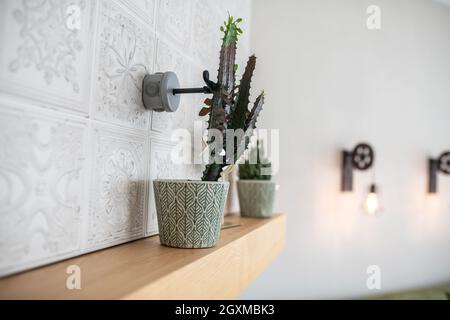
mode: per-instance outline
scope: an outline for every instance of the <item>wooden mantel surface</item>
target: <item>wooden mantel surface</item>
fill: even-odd
[[[74,258],[6,278],[0,279],[0,299],[232,299],[237,297],[263,270],[277,255],[285,244],[285,216],[279,214],[269,219],[250,219],[231,216],[225,219],[239,219],[242,226],[222,230],[220,242],[216,247],[207,249],[177,249],[161,246],[157,236],[139,240]],[[66,271],[69,265],[79,265],[81,272],[81,290],[69,290],[66,286],[68,275]]]

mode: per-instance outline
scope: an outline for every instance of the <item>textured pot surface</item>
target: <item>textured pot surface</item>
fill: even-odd
[[[270,181],[250,180],[239,180],[237,183],[241,215],[245,217],[268,218],[272,216],[276,184]]]
[[[160,240],[161,244],[172,247],[185,248],[205,248],[214,246],[218,242],[220,235],[221,222],[229,184],[228,182],[213,182],[181,180],[154,180],[153,185],[158,222]]]

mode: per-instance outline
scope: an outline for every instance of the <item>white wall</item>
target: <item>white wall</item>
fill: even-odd
[[[450,280],[450,177],[440,174],[439,179],[439,193],[435,198],[426,194],[426,159],[450,148],[450,9],[438,3],[423,0],[331,1],[287,1],[259,0],[253,2],[252,21],[252,44],[258,58],[255,88],[266,88],[267,100],[260,127],[280,129],[281,168],[275,179],[281,185],[276,204],[277,210],[287,214],[287,244],[283,253],[244,294],[241,298],[338,298],[363,296],[428,285]],[[356,172],[353,194],[340,193],[340,150],[350,148],[360,141],[368,141],[374,146],[376,154],[376,179],[380,186],[385,209],[383,215],[375,218],[363,215],[361,205],[371,174]],[[379,5],[382,11],[382,30],[370,32],[366,27],[366,7],[371,4]],[[366,267],[374,264],[380,266],[382,273],[382,290],[376,292],[366,289]]]
[[[174,114],[152,113],[144,109],[141,99],[141,83],[145,73],[175,71],[184,87],[203,85],[201,75],[204,69],[210,70],[212,80],[217,72],[221,37],[220,26],[230,13],[243,18],[245,34],[239,42],[237,62],[241,65],[246,59],[249,46],[250,1],[232,0],[90,0],[32,1],[0,0],[0,276],[156,233],[157,227],[151,180],[157,178],[201,179],[202,166],[177,167],[170,163],[171,131],[178,128],[193,129],[193,123],[205,97],[201,95],[183,96],[179,111]]]

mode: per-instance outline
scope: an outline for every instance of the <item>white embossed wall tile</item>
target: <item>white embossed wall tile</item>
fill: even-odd
[[[151,126],[153,131],[159,132],[162,133],[169,133],[171,132],[172,124],[173,113],[159,112],[152,111],[152,124]]]
[[[186,55],[172,45],[161,39],[157,39],[157,46],[155,64],[155,72],[160,72],[171,71],[176,72],[178,79],[179,77],[180,84],[186,86],[191,80],[190,66],[191,62],[188,59]]]
[[[85,165],[86,155],[87,127],[83,120],[75,120],[55,116],[53,112],[40,111],[36,113],[29,108],[23,109],[11,109],[0,102],[0,186],[0,276],[58,260],[79,253],[81,240],[81,227],[86,202],[84,196],[86,178]]]
[[[44,107],[62,109],[85,113],[88,112],[92,55],[93,18],[97,1],[85,0],[65,0],[57,1],[45,0],[37,1],[15,0],[1,0],[0,5],[0,40],[2,44],[0,48],[0,91],[33,100]]]
[[[192,50],[194,59],[198,62],[203,69],[207,69],[210,73],[212,77],[216,72],[218,68],[220,50],[222,34],[220,27],[227,16],[221,17],[218,13],[211,1],[194,0],[193,3],[193,31],[192,29],[193,43]]]
[[[148,139],[146,135],[137,130],[132,131],[114,126],[107,126],[94,123],[91,132],[92,154],[94,163],[91,176],[90,201],[88,224],[87,245],[89,249],[108,246],[138,238],[143,236],[144,230],[145,211],[147,207],[148,187],[148,163],[149,159],[148,146]]]
[[[205,0],[205,4],[195,0],[0,0],[0,277],[9,274],[157,233],[157,222],[151,180],[160,178],[200,180],[204,164],[175,164],[171,157],[172,147],[178,143],[169,140],[174,129],[183,128],[193,134],[194,120],[206,121],[197,115],[208,95],[196,94],[182,96],[179,110],[172,114],[156,114],[152,122],[152,113],[144,109],[141,98],[142,79],[146,73],[171,70],[176,72],[183,87],[203,86],[202,70],[209,69],[212,81],[217,77],[218,59],[221,34],[218,28],[227,15],[222,16],[221,9],[230,1]],[[250,47],[241,41],[240,50]]]
[[[148,213],[146,234],[149,235],[157,233],[158,229],[157,222],[156,209],[154,201],[153,184],[153,180],[158,179],[187,179],[187,166],[182,164],[177,164],[172,160],[171,153],[175,145],[176,144],[159,139],[151,139],[150,154],[151,154],[150,161],[150,203]]]
[[[142,81],[145,75],[152,72],[154,60],[155,37],[153,31],[142,22],[127,13],[127,9],[113,1],[102,0],[100,7],[100,25],[98,34],[97,55],[96,59],[97,73],[95,80],[95,92],[92,112],[95,119],[118,124],[132,128],[148,130],[150,121],[150,112],[144,109],[142,101]]]
[[[153,28],[155,27],[155,16],[156,0],[121,0],[122,4],[123,3],[129,8],[147,24]]]
[[[190,75],[190,64],[186,57],[185,57],[177,50],[159,38],[157,44],[155,67],[155,72],[162,72],[171,71],[176,73],[181,87],[193,87],[190,83],[191,76]],[[187,95],[181,95],[180,106],[176,113],[158,112],[152,112],[152,130],[158,132],[170,134],[172,129],[180,128],[186,128],[186,124],[185,121],[186,115],[192,112],[186,104],[188,99]],[[199,73],[199,78],[202,76]]]
[[[192,160],[193,164],[187,167],[187,178],[190,179],[197,180],[201,179],[202,173],[205,167],[205,165],[201,163],[201,158],[203,150],[206,146],[206,142],[200,142],[202,138],[202,132],[206,132],[201,130],[203,126],[206,130],[206,121],[208,118],[208,116],[199,117],[199,111],[205,106],[204,99],[208,96],[200,96],[192,95],[190,98],[190,106],[193,111],[188,118],[188,120],[191,124],[189,129],[191,136],[191,150]],[[196,134],[200,135],[197,137],[194,135]],[[204,136],[203,138],[205,139],[208,137]]]
[[[186,53],[190,52],[191,44],[192,5],[193,0],[159,0],[157,4],[156,22],[157,28],[157,32],[165,38],[176,44],[181,49]]]

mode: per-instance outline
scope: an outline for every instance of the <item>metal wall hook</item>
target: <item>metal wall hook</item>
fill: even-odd
[[[206,85],[206,86],[199,88],[176,88],[172,90],[172,91],[174,95],[181,94],[201,93],[206,94],[212,94],[215,89],[216,89],[217,85],[217,84],[210,80],[209,77],[209,73],[206,69],[204,72],[203,70],[203,79]]]
[[[203,79],[207,87],[212,91],[213,91],[218,88],[218,84],[214,82],[209,79],[209,72],[206,70],[204,70],[203,73]]]
[[[143,80],[142,100],[145,108],[149,110],[160,112],[166,111],[167,112],[174,112],[178,109],[180,100],[179,94],[190,94],[195,93],[212,94],[218,85],[209,79],[209,73],[206,69],[203,73],[203,79],[206,85],[206,86],[199,88],[179,88],[179,82],[178,78],[174,72],[170,72],[150,74],[146,75]]]

